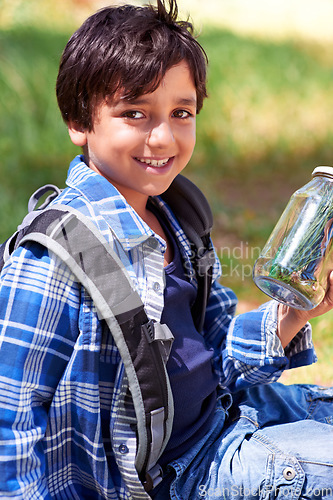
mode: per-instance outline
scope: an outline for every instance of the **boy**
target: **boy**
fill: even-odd
[[[1,403],[0,454],[1,460],[0,491],[3,498],[45,499],[178,498],[187,499],[202,498],[333,498],[331,491],[333,466],[332,443],[333,391],[312,387],[267,385],[276,380],[284,369],[315,361],[308,319],[333,307],[333,286],[315,312],[304,313],[269,302],[256,311],[233,318],[237,301],[232,291],[218,284],[219,265],[216,259],[203,332],[196,331],[190,310],[196,296],[196,284],[192,273],[184,274],[192,266],[190,243],[166,203],[159,197],[189,162],[195,143],[195,120],[206,94],[206,62],[203,50],[191,34],[191,25],[177,21],[177,7],[173,0],[167,6],[159,0],[157,6],[105,8],[87,20],[68,42],[60,66],[56,89],[59,105],[73,143],[84,151],[70,165],[66,189],[54,202],[68,205],[88,216],[121,259],[142,299],[149,318],[168,326],[175,337],[167,365],[174,401],[174,421],[170,439],[158,462],[164,477],[159,485],[142,484],[135,468],[136,436],[133,416],[123,408],[127,382],[123,364],[108,326],[100,319],[89,295],[64,263],[40,244],[26,243],[12,254],[1,275],[0,302],[1,345],[0,354],[0,391]],[[111,274],[109,287],[118,287]]]

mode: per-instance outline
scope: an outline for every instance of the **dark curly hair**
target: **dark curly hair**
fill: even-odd
[[[141,7],[129,5],[103,8],[87,19],[77,31],[72,35],[65,48],[61,59],[56,86],[56,90],[59,108],[66,123],[73,122],[89,131],[93,128],[94,111],[97,105],[106,99],[111,99],[119,90],[129,99],[136,98],[144,94],[152,92],[158,87],[167,70],[184,60],[189,67],[197,93],[197,113],[201,109],[206,93],[206,75],[207,57],[204,50],[193,35],[193,25],[188,21],[178,21],[178,8],[175,0],[168,0],[168,9],[165,0],[157,0],[157,7],[150,5]]]

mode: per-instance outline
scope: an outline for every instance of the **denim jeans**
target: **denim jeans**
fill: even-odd
[[[184,500],[207,499],[258,499],[262,500],[279,499],[289,500],[304,499],[333,499],[333,389],[321,388],[316,386],[302,385],[285,386],[278,383],[274,383],[239,392],[231,398],[230,394],[224,394],[219,398],[213,424],[207,434],[189,451],[168,466],[169,474],[152,496],[156,500],[180,499]]]

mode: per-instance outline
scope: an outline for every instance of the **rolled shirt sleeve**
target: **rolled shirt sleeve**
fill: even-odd
[[[214,361],[215,370],[219,373],[221,385],[233,391],[260,384],[276,381],[285,369],[311,364],[317,360],[313,347],[311,327],[307,323],[284,350],[277,335],[277,301],[270,301],[262,305],[256,310],[235,316],[236,298],[231,290],[222,286],[215,282],[213,286],[207,310],[205,328],[207,342],[214,348],[216,355]]]

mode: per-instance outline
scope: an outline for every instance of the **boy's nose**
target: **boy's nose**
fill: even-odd
[[[149,130],[148,135],[147,142],[151,147],[160,148],[167,147],[175,141],[173,131],[169,123],[165,121],[156,124]]]

